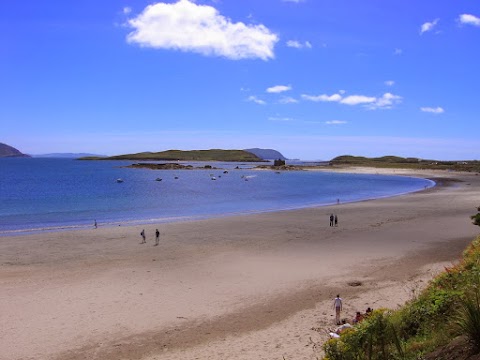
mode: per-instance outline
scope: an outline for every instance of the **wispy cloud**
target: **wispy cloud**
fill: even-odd
[[[390,87],[394,85],[395,85],[395,81],[391,80],[388,80],[384,82],[385,85]]]
[[[303,43],[296,40],[288,40],[285,44],[289,47],[300,49],[304,48],[308,48],[308,49],[312,48],[312,44],[308,41],[303,42]]]
[[[330,125],[340,125],[348,123],[346,122],[348,121],[338,120],[332,120],[330,121],[326,121],[325,124]]]
[[[369,109],[373,110],[380,109],[389,109],[393,107],[393,105],[400,103],[403,97],[389,93],[385,93],[380,97],[369,96],[361,95],[351,95],[343,97],[339,92],[335,94],[329,95],[324,94],[320,95],[311,95],[303,94],[301,95],[302,99],[310,101],[319,102],[337,102],[341,104],[352,106],[363,105]]]
[[[296,99],[292,97],[282,97],[278,102],[281,104],[292,104],[300,102]]]
[[[297,3],[301,3],[306,1],[304,0],[282,0],[282,2],[286,2]]]
[[[264,100],[260,99],[257,97],[253,95],[247,98],[247,101],[255,103],[260,105],[264,105],[267,103]]]
[[[280,93],[288,91],[292,89],[293,88],[289,85],[278,85],[267,88],[266,91],[268,93]]]
[[[458,19],[459,22],[463,24],[471,25],[480,27],[480,18],[476,16],[469,14],[461,14]]]
[[[394,105],[399,103],[402,101],[402,97],[391,93],[386,93],[381,96],[381,97],[376,99],[376,101],[368,105],[368,108],[372,110],[381,109],[391,109]]]
[[[342,100],[342,96],[339,94],[325,95],[327,94],[316,95],[312,95],[302,94],[301,97],[306,100],[317,102],[338,102]]]
[[[395,48],[393,54],[399,56],[397,55],[401,55],[403,54],[403,50],[399,48]]]
[[[445,112],[445,110],[441,107],[435,107],[437,108],[429,107],[422,107],[419,109],[423,112],[431,113],[436,114],[440,114]]]
[[[123,11],[124,14],[130,14],[132,12],[132,8],[128,7],[124,7],[122,11]]]
[[[221,56],[233,60],[258,58],[264,60],[274,58],[274,45],[280,39],[264,25],[250,25],[239,22],[234,23],[231,19],[222,16],[213,6],[199,5],[188,0],[180,0],[175,3],[164,3],[160,2],[146,7],[142,13],[128,21],[128,26],[135,29],[127,35],[127,41],[141,46],[162,49],[171,49],[197,53],[208,56]]]
[[[426,32],[432,31],[435,26],[436,26],[439,21],[438,17],[437,19],[434,20],[430,22],[425,22],[425,23],[421,25],[420,32],[420,34],[422,34]]]
[[[269,121],[286,122],[294,121],[295,119],[287,117],[269,117],[268,119]]]

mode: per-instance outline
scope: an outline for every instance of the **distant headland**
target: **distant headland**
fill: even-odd
[[[29,158],[30,156],[26,154],[24,154],[17,149],[13,147],[3,143],[0,143],[0,158],[13,157],[20,157]]]

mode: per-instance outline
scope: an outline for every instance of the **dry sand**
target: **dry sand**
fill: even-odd
[[[398,171],[394,173],[438,179],[439,187],[398,197],[316,208],[197,221],[146,226],[147,244],[139,245],[141,226],[107,228],[0,238],[0,360],[34,359],[102,359],[149,359],[314,359],[320,355],[319,345],[326,339],[326,329],[333,326],[333,299],[338,292],[344,299],[343,317],[352,318],[357,310],[364,311],[367,306],[395,308],[413,296],[444,266],[456,261],[465,247],[479,232],[469,218],[480,204],[480,177],[474,174]],[[339,227],[329,227],[328,215],[333,212],[339,216]],[[153,246],[156,227],[161,231],[160,246]],[[372,169],[351,169],[347,171],[367,172]]]

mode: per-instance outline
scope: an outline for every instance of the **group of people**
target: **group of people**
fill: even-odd
[[[160,237],[160,233],[158,229],[156,229],[155,234],[155,242],[154,246],[158,246],[159,244]],[[142,238],[142,242],[141,240],[140,244],[145,244],[146,242],[146,236],[145,231],[143,228],[140,234]]]
[[[330,227],[337,227],[338,225],[338,218],[336,214],[331,214],[329,220],[330,218]]]
[[[335,310],[335,322],[338,327],[333,330],[329,330],[330,337],[335,338],[339,337],[341,332],[348,328],[352,328],[352,325],[344,319],[340,320],[343,305],[343,301],[338,294],[334,300],[333,306]],[[353,325],[357,324],[367,317],[373,312],[372,308],[368,307],[363,315],[361,312],[357,311],[354,319],[353,320]]]

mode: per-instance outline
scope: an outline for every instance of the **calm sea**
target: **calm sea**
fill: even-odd
[[[101,226],[108,226],[155,222],[168,222],[228,215],[282,210],[335,204],[338,198],[342,202],[349,202],[398,195],[433,186],[433,181],[406,177],[356,174],[346,174],[304,171],[281,172],[252,170],[253,164],[225,163],[207,163],[223,170],[158,170],[123,168],[133,161],[83,161],[67,159],[17,158],[2,158],[0,162],[0,236],[41,231],[92,227],[94,220]],[[206,163],[192,164],[203,167]],[[125,180],[118,184],[118,178]]]

